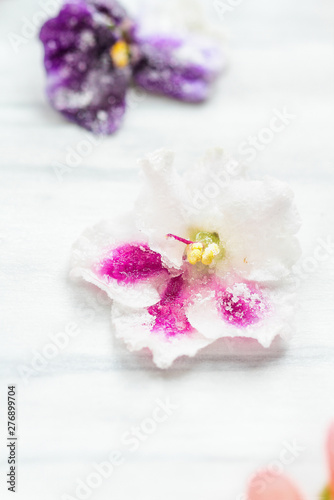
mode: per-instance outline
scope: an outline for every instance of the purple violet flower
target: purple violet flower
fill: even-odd
[[[48,20],[41,29],[40,37],[45,49],[44,63],[47,74],[47,94],[52,106],[69,120],[97,134],[111,134],[119,128],[126,108],[126,91],[132,82],[148,91],[164,95],[187,102],[200,102],[208,98],[211,85],[223,67],[222,55],[219,47],[210,41],[194,37],[155,35],[146,35],[115,0],[69,0],[62,8],[57,17]]]

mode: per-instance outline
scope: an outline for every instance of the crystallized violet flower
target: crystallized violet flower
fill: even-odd
[[[255,339],[267,348],[277,335],[289,335],[294,311],[293,296],[288,284],[290,271],[299,256],[300,250],[295,235],[300,225],[291,190],[284,184],[274,179],[249,180],[241,168],[226,169],[226,159],[220,150],[211,151],[200,163],[181,175],[173,167],[173,154],[162,149],[141,161],[145,185],[132,213],[122,219],[103,223],[86,232],[75,245],[71,273],[73,277],[80,277],[100,287],[112,298],[112,323],[117,337],[123,339],[130,350],[150,349],[156,364],[163,369],[170,366],[175,359],[183,355],[192,356],[200,349],[223,337],[239,337]]]
[[[56,17],[47,21],[41,29],[40,38],[44,45],[45,53],[44,62],[47,74],[47,93],[52,106],[70,120],[95,133],[110,134],[119,128],[126,108],[126,91],[132,82],[148,91],[161,94],[188,102],[200,102],[208,97],[211,84],[223,68],[223,60],[220,48],[215,44],[205,39],[188,35],[149,33],[131,19],[123,8],[114,0],[68,0]]]

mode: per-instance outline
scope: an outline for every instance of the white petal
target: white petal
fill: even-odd
[[[143,170],[144,182],[144,186],[136,205],[136,211],[138,228],[146,234],[148,238],[150,248],[160,253],[163,257],[168,265],[181,266],[185,246],[179,242],[172,239],[167,239],[166,235],[170,233],[180,236],[186,237],[188,229],[182,216],[182,185],[180,177],[176,174],[173,168],[174,154],[166,150],[160,150],[147,156],[139,162]]]
[[[226,244],[226,259],[220,263],[220,269],[223,274],[227,267],[249,280],[264,281],[278,280],[287,277],[300,255],[300,247],[295,235],[300,226],[300,219],[294,204],[293,193],[286,184],[271,178],[266,178],[262,181],[253,181],[240,180],[232,182],[220,200],[219,206],[222,216],[222,221],[219,233]]]
[[[218,274],[224,275],[227,271],[237,273],[245,279],[263,281],[282,279],[289,275],[292,267],[300,256],[300,247],[295,235],[300,227],[300,219],[294,203],[294,195],[287,184],[268,177],[262,180],[253,180],[248,178],[244,169],[224,155],[221,150],[213,150],[207,154],[201,162],[186,174],[185,181],[187,188],[187,206],[193,208],[194,214],[189,213],[188,224],[210,232],[216,231],[226,246],[226,258],[220,262],[217,268]]]
[[[158,367],[164,369],[170,367],[175,360],[182,356],[187,356],[192,357],[201,349],[212,343],[213,340],[204,337],[197,332],[190,334],[179,335],[169,338],[160,333],[150,331],[153,326],[154,318],[148,313],[146,309],[136,309],[114,302],[112,308],[112,323],[115,328],[115,334],[117,338],[123,339],[125,343],[130,351],[138,351],[147,348],[152,352],[154,362]]]

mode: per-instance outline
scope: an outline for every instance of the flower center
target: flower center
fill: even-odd
[[[120,39],[122,40],[118,40],[111,48],[110,51],[110,55],[112,60],[114,64],[117,68],[123,68],[127,66],[129,64],[130,60],[130,52],[128,43],[124,40]]]
[[[201,263],[207,266],[211,265],[216,257],[224,257],[224,247],[220,240],[219,235],[216,233],[205,232],[201,231],[195,235],[194,241],[185,239],[169,233],[167,236],[175,239],[187,245],[186,250],[186,257],[188,262],[192,265],[202,262]]]

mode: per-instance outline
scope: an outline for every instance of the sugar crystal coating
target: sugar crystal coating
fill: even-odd
[[[216,291],[216,296],[218,307],[224,319],[233,324],[240,326],[247,326],[257,322],[262,317],[266,307],[263,298],[259,292],[251,289],[246,283],[238,283],[224,290],[220,290]]]
[[[165,332],[169,336],[173,336],[179,334],[183,334],[191,332],[192,328],[186,316],[184,307],[185,299],[183,291],[185,283],[184,284],[184,279],[181,275],[175,278],[171,278],[163,294],[160,302],[148,309],[149,314],[155,317],[153,331]]]
[[[131,284],[139,280],[143,280],[153,276],[165,270],[162,263],[161,255],[151,250],[147,245],[141,244],[132,244],[123,245],[112,250],[110,256],[106,258],[100,263],[99,270],[99,274],[104,277],[117,280],[117,281]]]

